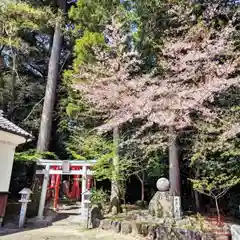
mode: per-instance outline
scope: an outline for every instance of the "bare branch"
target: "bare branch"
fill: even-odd
[[[31,115],[34,111],[37,106],[44,100],[44,96],[41,100],[40,98],[40,101],[39,101],[35,104],[30,112],[27,116],[23,121],[24,122],[28,120]]]

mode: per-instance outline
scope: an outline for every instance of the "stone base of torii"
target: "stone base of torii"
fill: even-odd
[[[36,162],[38,166],[42,166],[45,168],[44,169],[36,171],[36,174],[44,175],[41,194],[39,207],[38,212],[38,218],[42,220],[44,211],[46,199],[50,175],[82,175],[82,185],[81,190],[82,188],[81,201],[81,214],[84,218],[85,217],[87,209],[86,208],[86,203],[90,202],[88,201],[90,200],[84,200],[89,196],[87,196],[89,193],[87,189],[87,178],[93,175],[93,171],[89,169],[96,163],[96,160],[91,160],[85,161],[75,160],[71,161],[65,160],[50,160],[40,159]],[[80,167],[79,171],[74,169],[77,169],[73,167]],[[52,169],[53,166],[57,166],[57,171],[56,169]]]

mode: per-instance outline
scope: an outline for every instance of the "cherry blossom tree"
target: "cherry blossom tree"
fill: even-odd
[[[221,119],[216,108],[212,107],[215,98],[218,94],[223,93],[231,87],[239,86],[239,53],[236,49],[237,19],[239,19],[239,10],[223,1],[204,2],[200,4],[188,1],[184,4],[173,4],[166,13],[166,19],[172,18],[172,22],[167,29],[164,29],[161,50],[156,53],[156,60],[162,69],[160,74],[145,73],[141,71],[142,64],[140,52],[134,49],[133,34],[129,25],[117,16],[113,16],[111,24],[106,26],[104,34],[107,44],[92,47],[91,51],[94,56],[94,61],[81,64],[78,71],[73,75],[75,82],[74,87],[84,93],[86,98],[98,112],[105,116],[106,121],[97,128],[101,132],[107,131],[133,123],[137,120],[142,123],[136,129],[131,139],[146,144],[158,144],[160,138],[167,140],[161,135],[164,128],[170,136],[170,181],[172,185],[172,193],[180,195],[179,183],[180,181],[177,139],[178,132],[190,127],[196,126],[196,117],[208,122]],[[148,133],[153,126],[157,126],[158,130],[152,135]]]

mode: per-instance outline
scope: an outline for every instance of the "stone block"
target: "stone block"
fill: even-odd
[[[156,227],[152,226],[149,226],[148,228],[148,232],[147,239],[150,240],[155,240],[156,238],[156,231],[155,233]]]
[[[156,235],[156,240],[168,240],[168,231],[167,227],[162,226],[158,226],[160,227],[157,227],[155,231]]]
[[[186,235],[186,239],[189,240],[201,240],[201,236],[200,232],[197,231],[187,230]]]
[[[113,231],[117,233],[119,233],[121,230],[121,222],[115,221],[113,221],[111,225]]]
[[[131,222],[123,221],[121,225],[121,233],[126,235],[127,234],[133,233],[132,232],[132,227]]]
[[[157,191],[151,200],[149,204],[149,211],[150,215],[151,215],[158,218],[163,218],[172,217],[173,213],[173,198],[170,194],[169,192],[165,192]]]
[[[91,228],[95,228],[99,227],[100,223],[100,222],[103,218],[103,215],[101,209],[97,206],[93,206],[90,211],[89,214],[89,221],[88,226]]]
[[[132,233],[136,235],[140,235],[141,233],[141,223],[139,222],[132,222],[131,226],[132,224]]]
[[[149,224],[146,223],[142,223],[141,226],[141,235],[146,236],[144,237],[148,236],[149,228]]]
[[[100,223],[99,227],[104,230],[110,230],[111,228],[111,226],[112,220],[108,219],[102,219],[100,222]]]
[[[149,230],[149,224],[144,222],[134,222],[130,225],[132,225],[132,232],[135,234],[143,235],[144,236],[148,236]]]

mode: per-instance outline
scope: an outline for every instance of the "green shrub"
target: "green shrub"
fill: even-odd
[[[101,208],[103,208],[104,205],[109,201],[109,197],[107,193],[102,189],[92,189],[91,193],[92,191],[91,199],[90,199],[92,204],[97,205]]]
[[[30,150],[22,152],[16,152],[14,156],[14,160],[17,161],[22,161],[26,162],[31,161],[29,162],[34,162],[38,159],[48,159],[55,160],[59,158],[53,152],[49,152],[39,153],[35,150],[37,149],[30,149]]]

